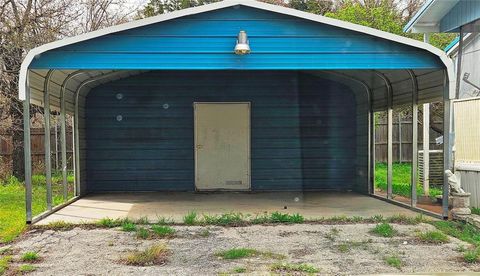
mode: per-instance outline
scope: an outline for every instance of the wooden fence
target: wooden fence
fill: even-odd
[[[43,128],[32,128],[31,133],[32,168],[34,173],[40,173],[44,172],[45,154],[44,145],[45,137]],[[8,175],[12,173],[12,157],[13,149],[12,136],[0,133],[0,160],[1,164],[0,169],[0,173]],[[59,170],[61,166],[61,156],[60,133],[59,129],[51,128],[51,142],[52,170]],[[73,155],[73,140],[71,128],[67,129],[66,143],[67,147],[67,167],[72,169]]]
[[[412,120],[405,120],[397,121],[399,120],[393,122],[393,162],[411,162],[412,158]],[[375,160],[378,162],[387,162],[387,122],[381,121],[376,123],[375,134]],[[430,150],[443,149],[442,145],[436,145],[435,139],[442,135],[430,129]],[[418,124],[418,150],[423,149],[423,132],[422,125]],[[435,125],[441,126],[443,122],[435,122]]]

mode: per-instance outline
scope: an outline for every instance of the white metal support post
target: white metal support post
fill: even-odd
[[[61,103],[60,120],[61,118],[61,131],[60,135],[61,145],[61,165],[62,175],[63,193],[64,201],[67,201],[68,197],[67,174],[67,169],[66,136],[66,113],[65,100],[64,93],[62,93],[60,101]]]
[[[49,86],[50,78],[54,70],[49,70],[45,78],[44,91],[44,133],[45,163],[46,185],[46,195],[47,209],[52,211],[52,182],[51,161],[51,144],[50,113],[50,103]]]
[[[25,179],[26,213],[26,223],[29,224],[32,222],[32,179],[31,156],[30,117],[30,96],[29,77],[29,73],[27,73],[25,95],[25,99],[23,102],[23,112],[24,134],[24,145]]]
[[[429,134],[430,124],[430,104],[426,102],[423,106],[423,180],[423,184],[424,196],[429,196],[429,161],[430,159],[429,154],[430,138]],[[430,34],[425,32],[424,37],[424,42],[429,43]]]
[[[417,184],[418,178],[417,174],[418,162],[418,85],[416,77],[413,71],[409,69],[409,73],[412,81],[412,152],[411,175],[411,206],[416,208],[417,200]]]

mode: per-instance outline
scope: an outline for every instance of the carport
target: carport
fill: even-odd
[[[444,101],[444,132],[450,134],[450,101],[453,90],[453,65],[444,53],[428,44],[357,25],[295,10],[254,1],[223,1],[132,22],[47,44],[30,51],[22,65],[19,96],[24,103],[27,223],[33,222],[31,207],[30,103],[44,107],[46,115],[52,110],[60,111],[62,148],[65,149],[66,113],[74,117],[74,156],[75,196],[73,201],[91,194],[118,192],[241,192],[291,192],[352,191],[361,195],[374,196],[374,111],[388,111],[389,136],[388,191],[386,200],[391,201],[392,163],[392,107],[408,104],[412,105],[414,126],[418,120],[418,104],[436,101]],[[45,125],[46,167],[47,191],[51,189],[49,122],[47,118]],[[444,168],[451,168],[451,135],[444,135]],[[412,183],[417,183],[416,161],[418,132],[413,127],[413,145]],[[411,203],[405,206],[416,210],[416,186],[412,185]],[[65,150],[62,150],[63,184],[67,182]],[[48,209],[40,218],[54,211],[50,192],[47,197]],[[444,196],[442,217],[448,216],[448,202]],[[448,195],[448,183],[444,183],[443,192]],[[248,47],[250,51],[233,51]]]

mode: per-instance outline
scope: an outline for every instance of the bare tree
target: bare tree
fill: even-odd
[[[17,99],[19,70],[23,59],[28,51],[36,46],[82,32],[94,30],[129,20],[128,13],[124,13],[121,6],[124,0],[85,0],[81,2],[74,0],[0,0],[0,135],[5,134],[11,136],[13,141],[13,174],[22,179],[24,175],[23,152],[23,112],[21,102]],[[31,113],[34,117],[43,110],[31,106]]]

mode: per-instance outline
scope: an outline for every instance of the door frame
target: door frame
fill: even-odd
[[[233,192],[242,191],[251,191],[252,184],[251,181],[251,102],[241,101],[243,102],[214,102],[211,101],[207,102],[193,102],[194,123],[193,127],[194,131],[194,145],[193,143],[194,151],[194,163],[195,161],[194,170],[195,170],[194,175],[194,184],[196,192],[221,191],[229,191]],[[232,190],[228,189],[197,189],[198,179],[198,159],[197,138],[198,140],[197,133],[197,115],[196,106],[199,104],[246,104],[248,108],[248,125],[249,129],[247,139],[247,172],[248,186],[244,189],[236,189]]]

